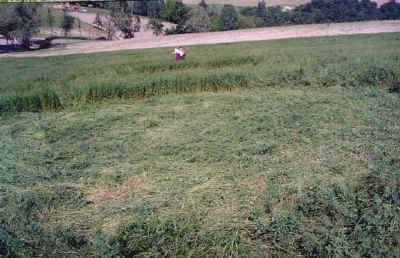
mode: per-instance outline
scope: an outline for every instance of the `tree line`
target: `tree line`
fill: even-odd
[[[265,27],[270,26],[318,23],[344,22],[393,19],[400,19],[400,4],[393,0],[378,7],[374,1],[368,0],[313,0],[306,4],[297,6],[293,9],[285,9],[280,6],[267,7],[265,0],[260,0],[257,6],[251,7],[237,8],[231,5],[224,5],[220,12],[216,12],[213,8],[208,5],[205,0],[200,0],[199,7],[203,10],[191,11],[190,14],[197,14],[188,16],[186,23],[185,32],[197,32],[199,28],[207,27],[209,31],[233,30],[243,28]],[[196,22],[196,16],[205,16],[206,13],[209,18],[200,19],[204,22]]]
[[[256,18],[255,23],[259,26],[272,26],[290,24],[303,24],[320,23],[343,22],[363,21],[372,20],[399,19],[400,17],[400,4],[392,0],[384,4],[380,8],[374,1],[368,0],[313,0],[306,4],[298,6],[292,10],[286,11],[279,6],[273,7],[266,7],[265,1],[261,0],[257,7],[251,7],[240,10],[243,16]]]
[[[279,6],[267,7],[264,0],[259,1],[258,6],[252,7],[244,7],[238,8],[231,5],[225,5],[220,9],[207,4],[206,0],[200,0],[198,7],[188,6],[177,0],[157,0],[153,1],[124,1],[127,7],[125,11],[135,14],[147,16],[153,19],[155,24],[161,20],[169,21],[177,24],[176,28],[164,31],[168,34],[198,32],[232,30],[246,28],[298,24],[345,22],[374,20],[395,19],[400,19],[400,4],[392,0],[380,7],[373,1],[369,0],[315,0],[288,10]],[[106,8],[110,9],[111,3],[106,3],[97,3],[98,7]]]

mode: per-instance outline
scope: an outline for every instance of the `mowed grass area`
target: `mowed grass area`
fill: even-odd
[[[187,48],[188,60],[175,66],[169,49],[159,49],[33,59],[1,59],[2,76],[0,82],[3,111],[0,116],[0,253],[7,256],[26,257],[42,255],[62,257],[232,257],[307,256],[398,256],[400,252],[398,233],[400,229],[400,108],[399,89],[400,33],[359,36],[288,40],[192,47]],[[60,102],[55,106],[43,106],[44,93],[52,92]],[[33,103],[40,103],[35,112],[24,112],[24,108],[34,110]]]

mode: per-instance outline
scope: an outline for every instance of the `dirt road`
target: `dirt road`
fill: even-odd
[[[266,28],[219,32],[188,34],[175,35],[160,37],[153,36],[150,38],[95,42],[96,41],[68,45],[62,49],[50,49],[31,52],[9,54],[1,54],[0,57],[38,57],[62,55],[89,53],[135,49],[140,49],[166,47],[173,47],[178,45],[187,46],[192,45],[211,44],[268,40],[290,38],[329,36],[361,34],[369,34],[391,32],[400,32],[400,20],[394,21],[376,21],[347,23],[302,25]]]

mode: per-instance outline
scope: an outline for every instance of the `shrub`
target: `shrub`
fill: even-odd
[[[218,29],[221,30],[234,30],[239,29],[239,16],[234,6],[230,5],[224,5],[221,11],[220,15],[218,19]]]
[[[190,32],[207,32],[211,30],[211,22],[206,10],[200,7],[196,8],[192,8],[190,12],[189,13],[189,17],[190,17],[185,23],[185,31]]]

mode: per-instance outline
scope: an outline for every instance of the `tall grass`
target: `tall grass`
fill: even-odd
[[[2,60],[2,66],[5,70],[4,75],[0,78],[1,100],[0,112],[11,112],[55,110],[79,103],[93,102],[110,98],[137,98],[183,92],[230,90],[239,87],[279,87],[283,86],[298,87],[327,87],[331,86],[356,87],[380,87],[392,92],[399,92],[400,71],[398,63],[399,58],[395,50],[397,41],[396,34],[382,35],[388,43],[387,49],[382,49],[379,54],[372,51],[366,42],[370,42],[375,48],[379,48],[381,43],[367,36],[351,37],[339,37],[332,39],[300,39],[295,47],[290,40],[270,42],[245,43],[207,47],[189,47],[187,61],[175,63],[165,50],[132,51],[125,53],[99,54],[88,56],[61,57],[42,59],[39,63],[36,59],[16,60]],[[365,55],[362,59],[358,54],[352,52],[352,45],[365,49]],[[51,102],[45,94],[47,90],[52,97]]]
[[[75,88],[65,96],[60,97],[51,89],[35,91],[28,93],[16,93],[9,96],[5,96],[0,99],[0,112],[21,112],[25,111],[36,112],[49,110],[56,111],[73,103],[91,103],[110,98],[144,98],[152,96],[160,96],[172,93],[181,93],[211,91],[230,90],[237,88],[275,86],[280,86],[284,85],[298,87],[326,87],[338,85],[345,87],[381,87],[392,93],[399,92],[400,88],[400,70],[388,64],[366,63],[334,65],[318,69],[317,73],[301,68],[290,70],[281,70],[271,77],[266,76],[262,77],[246,69],[246,72],[216,70],[202,75],[194,75],[178,74],[174,75],[164,74],[152,76],[143,81],[98,83]],[[213,62],[210,66],[218,66],[224,64],[226,60]],[[185,63],[173,65],[174,69],[178,67],[185,67]],[[61,103],[60,99],[64,99],[65,103]]]
[[[299,87],[310,86],[325,87],[339,85],[346,87],[381,87],[393,93],[400,91],[400,71],[392,66],[372,63],[362,63],[355,66],[332,66],[320,69],[316,77],[312,72],[300,69],[280,71],[272,77],[260,77],[250,72],[233,72],[215,71],[201,76],[191,75],[158,75],[143,81],[137,81],[126,83],[121,82],[99,83],[75,88],[65,96],[60,97],[51,89],[43,89],[21,94],[17,93],[0,98],[0,112],[25,112],[56,111],[73,103],[91,103],[110,98],[143,98],[151,96],[160,96],[172,93],[179,93],[228,90],[253,86],[263,87],[268,85],[273,86],[285,85]],[[65,103],[61,103],[61,97]]]
[[[49,89],[50,90],[43,90],[36,92],[17,94],[12,95],[8,96],[4,96],[0,98],[0,112],[21,112],[26,111],[31,112],[52,111],[56,111],[62,109],[62,105],[60,100],[57,94],[53,91]]]
[[[84,102],[93,103],[97,101],[109,98],[143,98],[153,96],[159,96],[174,93],[183,93],[201,91],[206,91],[231,90],[234,88],[248,87],[251,80],[250,74],[223,72],[214,72],[200,77],[178,76],[165,76],[157,78],[154,78],[144,82],[137,82],[130,85],[117,84],[93,85],[80,88],[78,92],[74,94],[75,102]]]

